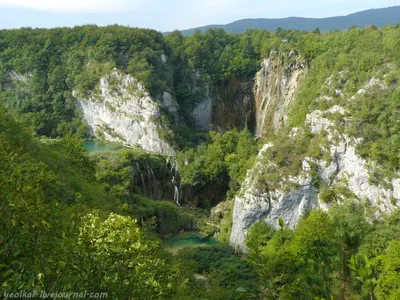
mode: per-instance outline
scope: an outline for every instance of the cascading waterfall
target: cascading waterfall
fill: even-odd
[[[177,186],[175,184],[174,186],[174,200],[178,206],[181,206],[179,202],[179,190]]]
[[[147,171],[149,186],[149,190],[151,198],[153,198],[157,197],[156,195],[157,189],[156,182],[156,178],[153,170],[148,164],[146,160]]]
[[[150,167],[149,167],[151,175],[152,175],[152,182],[154,197],[157,197],[157,193],[158,189],[157,191],[156,179],[153,169]]]
[[[140,172],[141,177],[142,181],[142,187],[143,191],[142,192],[144,196],[146,192],[145,186],[145,183],[144,178],[142,173]]]
[[[174,199],[175,203],[179,206],[181,206],[179,202],[179,189],[175,184],[175,176],[173,176],[171,181],[174,187]]]
[[[147,161],[144,162],[146,162],[147,174],[149,185],[149,192],[150,198],[153,198],[153,189],[151,179],[152,181],[151,176],[151,175],[149,167]]]
[[[138,162],[136,162],[137,171],[140,173],[142,184],[142,194],[144,195],[146,194],[145,183],[143,175],[141,171],[140,166]]]

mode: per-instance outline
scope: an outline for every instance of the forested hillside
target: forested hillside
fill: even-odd
[[[5,30],[1,31],[1,74],[0,78],[5,91],[2,95],[3,101],[8,108],[24,119],[25,123],[33,128],[38,134],[53,137],[61,136],[71,131],[83,136],[87,134],[87,129],[85,125],[77,115],[74,99],[72,94],[73,90],[83,93],[89,89],[93,89],[100,77],[115,68],[132,73],[151,90],[156,92],[166,75],[160,68],[159,56],[167,50],[161,34],[151,30],[130,29],[116,26],[115,27],[99,28],[95,26],[85,26],[72,29],[62,28],[48,30],[36,29]],[[15,89],[11,88],[14,81],[21,82]],[[22,76],[9,76],[10,70]]]
[[[248,30],[242,34],[229,34],[219,28],[185,37],[177,31],[165,36],[157,31],[117,26],[102,27],[84,26],[74,28],[1,30],[0,38],[0,296],[24,290],[32,292],[61,292],[80,291],[105,292],[112,299],[398,299],[400,295],[400,220],[398,208],[400,204],[400,30],[399,26],[352,28],[343,32],[279,30],[273,33],[263,30]],[[216,236],[223,245],[184,249],[174,256],[163,249],[161,239],[184,231],[200,231],[207,236]],[[117,152],[88,153],[82,146],[83,139],[95,138],[131,147]],[[171,150],[166,153],[158,150],[164,146]]]
[[[395,25],[400,22],[400,18],[399,16],[400,10],[399,6],[378,9],[374,9],[358,12],[344,16],[339,16],[323,18],[309,18],[293,17],[272,19],[264,18],[246,19],[240,20],[224,25],[209,25],[180,31],[185,35],[190,35],[194,33],[198,30],[204,32],[209,29],[214,28],[220,28],[229,33],[243,33],[249,29],[253,29],[275,31],[279,28],[283,29],[287,29],[311,31],[318,28],[321,32],[325,32],[337,30],[346,30],[353,26],[360,27],[360,28],[371,25],[382,27],[388,25]]]

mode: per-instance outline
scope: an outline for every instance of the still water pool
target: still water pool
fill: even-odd
[[[198,232],[187,232],[189,233],[184,233],[176,235],[163,239],[163,248],[169,252],[176,254],[180,250],[186,248],[192,248],[219,244],[219,242],[216,238],[212,237],[205,237]]]
[[[101,152],[104,151],[113,152],[117,152],[123,149],[124,147],[120,145],[115,144],[111,144],[98,141],[94,141],[90,140],[91,141],[85,141],[82,146],[87,149],[89,153]]]

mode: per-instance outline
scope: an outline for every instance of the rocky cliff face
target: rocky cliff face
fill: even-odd
[[[255,116],[256,120],[256,135],[260,137],[270,133],[277,133],[285,124],[287,120],[287,113],[294,99],[294,95],[299,89],[301,81],[306,69],[306,65],[298,54],[294,50],[287,55],[283,54],[271,53],[271,56],[263,61],[261,70],[256,74],[255,81],[254,90],[256,110]]]
[[[204,91],[205,90],[203,99],[198,102],[195,107],[192,113],[193,118],[197,127],[202,130],[206,130],[209,129],[209,125],[211,124],[212,118],[213,100],[210,89],[210,84],[206,83],[204,87]]]
[[[160,103],[154,100],[139,82],[131,76],[123,74],[116,70],[114,70],[109,74],[100,79],[99,87],[94,91],[90,92],[88,96],[81,96],[76,91],[74,94],[77,100],[77,104],[89,126],[92,135],[98,138],[113,142],[118,142],[126,145],[138,147],[148,151],[170,155],[174,154],[173,148],[165,141],[161,139],[160,134],[164,129],[160,124]],[[164,106],[172,112],[176,111],[176,104],[169,94],[164,94],[163,97]]]
[[[236,128],[240,130],[246,127],[260,137],[272,133],[277,133],[286,123],[288,110],[294,100],[294,96],[300,86],[301,80],[306,70],[306,65],[297,52],[293,51],[288,54],[283,54],[271,53],[270,57],[264,60],[261,66],[261,70],[257,73],[254,80],[244,80],[235,78],[225,82],[215,87],[213,93],[208,93],[206,98],[198,104],[193,113],[193,115],[199,128],[203,129],[207,128],[210,124],[216,129],[221,131]]]
[[[265,220],[271,226],[278,227],[278,220],[281,216],[287,226],[294,227],[297,223],[302,215],[306,210],[313,209],[320,207],[317,197],[317,190],[313,185],[313,179],[308,173],[305,165],[302,173],[295,177],[284,179],[287,183],[295,184],[296,188],[288,192],[284,189],[269,190],[263,182],[261,188],[259,174],[262,173],[265,166],[259,160],[254,169],[249,171],[243,184],[241,193],[234,199],[233,222],[230,240],[230,244],[237,250],[242,251],[246,251],[245,241],[248,229],[254,224],[261,220]],[[261,159],[264,152],[268,150],[272,145],[267,143],[260,152],[258,158]]]
[[[357,153],[356,147],[362,140],[348,136],[343,132],[351,118],[343,107],[335,105],[325,111],[316,110],[307,115],[304,128],[293,128],[286,137],[294,146],[303,131],[307,129],[314,135],[322,134],[326,136],[326,142],[318,145],[324,154],[324,159],[312,157],[304,157],[301,162],[301,168],[298,173],[279,177],[278,184],[274,185],[264,179],[263,174],[270,172],[279,172],[279,168],[273,160],[266,161],[264,157],[268,151],[274,151],[274,145],[271,143],[264,145],[259,154],[256,165],[248,172],[240,193],[235,199],[233,214],[233,224],[230,239],[230,244],[240,251],[246,251],[245,240],[248,229],[257,222],[262,220],[274,227],[278,227],[278,218],[282,218],[287,226],[294,227],[303,213],[310,209],[320,208],[328,209],[331,202],[341,203],[353,199],[369,207],[373,207],[377,214],[391,212],[400,202],[400,174],[392,178],[387,178],[377,185],[370,182],[369,178],[378,166],[360,157]],[[352,101],[357,97],[366,93],[371,88],[385,88],[382,83],[373,78],[364,87],[347,101]],[[269,125],[271,130],[275,130],[281,126],[273,121],[275,116],[273,113]],[[325,191],[335,191],[335,199],[328,198]],[[343,92],[336,90],[337,97],[344,97]],[[334,120],[340,119],[339,125]]]
[[[255,131],[255,103],[253,90],[254,82],[247,80],[232,79],[222,84],[216,88],[216,99],[212,113],[212,123],[217,129],[224,130],[229,130],[235,128],[241,130],[246,127],[251,131]]]
[[[193,111],[193,117],[198,128],[206,131],[211,123],[213,101],[211,97],[209,96],[208,96],[198,103]]]
[[[234,128],[242,129],[246,127],[253,132],[255,128],[255,105],[253,89],[254,84],[252,80],[242,80],[235,78],[211,87],[210,84],[205,84],[204,91],[205,89],[204,97],[196,105],[193,110],[192,115],[198,128],[202,130],[206,130],[210,128],[220,131],[230,130]]]
[[[170,93],[166,92],[164,92],[162,97],[161,100],[163,104],[164,108],[166,108],[169,113],[173,116],[175,124],[176,123],[179,121],[179,115],[178,113],[179,109],[179,105],[177,102]]]

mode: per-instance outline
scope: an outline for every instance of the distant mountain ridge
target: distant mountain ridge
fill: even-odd
[[[259,18],[255,19],[243,19],[224,25],[209,25],[185,30],[181,30],[182,34],[187,35],[191,35],[198,30],[203,32],[210,28],[222,28],[229,33],[242,33],[248,29],[264,29],[273,32],[279,27],[283,29],[291,29],[311,31],[317,28],[322,32],[337,30],[344,30],[354,25],[360,27],[364,27],[370,25],[375,25],[378,27],[382,27],[386,25],[395,25],[400,22],[400,5],[391,7],[376,9],[372,9],[354,13],[346,16],[341,16],[322,18],[312,18],[292,17],[276,19]]]

